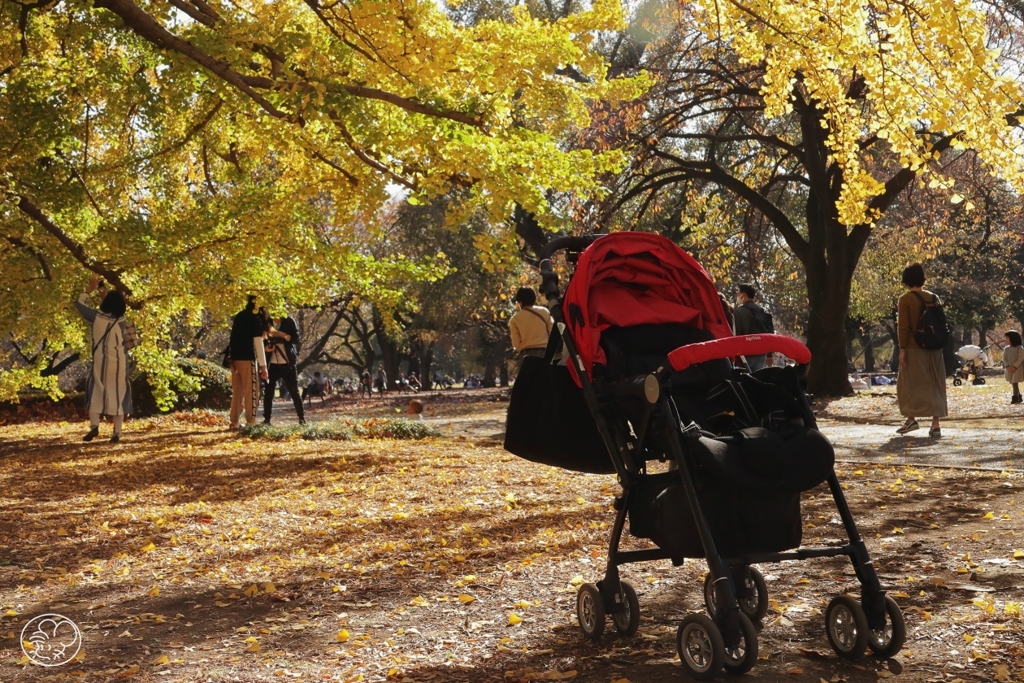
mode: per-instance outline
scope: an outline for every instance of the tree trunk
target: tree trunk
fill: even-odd
[[[866,329],[865,332],[862,336],[861,339],[864,351],[864,361],[865,371],[870,374],[876,373],[873,349],[873,342],[870,334]]]
[[[485,366],[484,374],[482,380],[482,386],[485,388],[492,388],[497,386],[496,377],[496,372],[497,368],[495,363],[489,358]]]
[[[822,256],[806,264],[809,317],[807,332],[807,345],[811,352],[812,358],[808,372],[808,392],[818,396],[845,396],[853,393],[848,380],[848,368],[846,323],[852,277],[845,274],[846,269],[832,266]]]
[[[388,390],[397,390],[397,380],[400,373],[400,355],[397,343],[389,337],[382,319],[375,308],[374,317],[377,343],[381,350],[381,357],[388,380]]]
[[[508,362],[503,360],[499,367],[499,382],[501,387],[509,387],[509,377]]]
[[[433,357],[434,341],[425,343],[421,343],[418,356],[421,373],[418,375],[424,391],[432,388],[432,361]]]

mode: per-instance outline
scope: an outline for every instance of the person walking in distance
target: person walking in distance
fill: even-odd
[[[238,429],[240,425],[240,417],[244,411],[247,424],[251,426],[256,422],[256,411],[259,401],[259,379],[268,379],[268,374],[263,339],[263,322],[256,312],[256,296],[249,295],[247,306],[234,317],[230,337],[230,346],[232,389],[232,397],[230,413],[230,429]]]
[[[376,387],[382,396],[386,393],[388,388],[387,383],[387,376],[382,363],[379,363],[374,382]]]
[[[549,337],[553,324],[553,320],[547,308],[536,305],[537,294],[532,288],[522,287],[517,290],[514,300],[520,307],[508,322],[512,345],[516,353],[516,360],[520,368],[524,357],[531,356],[544,356]]]
[[[736,298],[737,304],[733,310],[735,334],[741,336],[759,334],[773,334],[774,330],[770,315],[756,302],[757,292],[751,284],[742,284],[738,286]],[[752,373],[766,367],[766,354],[744,356],[748,371]]]
[[[81,294],[75,306],[80,314],[91,326],[92,366],[87,380],[86,403],[90,421],[90,430],[82,439],[87,442],[92,441],[99,433],[99,426],[102,414],[110,416],[113,421],[113,434],[109,443],[119,443],[124,417],[132,412],[133,406],[130,385],[128,381],[128,358],[124,343],[126,324],[124,317],[127,302],[119,292],[102,288],[102,301],[98,310],[88,307],[89,296],[101,286],[96,277],[91,277],[87,291]]]
[[[298,387],[296,370],[297,358],[297,350],[300,343],[299,332],[295,320],[285,314],[279,314],[267,320],[265,324],[266,333],[265,346],[268,364],[268,379],[264,395],[264,423],[270,425],[271,421],[274,392],[279,380],[283,382],[296,410],[299,424],[305,424],[303,402]]]
[[[372,382],[370,370],[367,368],[362,371],[360,378],[360,399],[365,392],[366,398],[372,398]]]
[[[948,414],[944,363],[941,349],[927,349],[922,347],[914,337],[927,303],[940,303],[935,293],[924,290],[925,274],[922,265],[916,262],[903,270],[902,283],[910,290],[899,298],[897,308],[897,321],[899,350],[899,369],[897,379],[897,395],[900,412],[906,419],[896,433],[903,434],[919,429],[916,416],[933,416],[928,436],[941,437],[940,419]]]
[[[1020,332],[1012,330],[1005,334],[1006,345],[1003,350],[1002,361],[1004,368],[1004,376],[1007,382],[1011,383],[1012,389],[1011,405],[1024,403],[1020,390],[1020,383],[1024,381],[1024,349]]]

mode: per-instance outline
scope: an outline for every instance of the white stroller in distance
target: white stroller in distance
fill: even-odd
[[[987,382],[981,375],[981,371],[990,364],[986,351],[988,347],[984,349],[975,345],[966,345],[957,350],[956,356],[962,360],[954,375],[953,382],[954,386],[961,386],[964,380],[970,379],[973,385],[983,385]]]

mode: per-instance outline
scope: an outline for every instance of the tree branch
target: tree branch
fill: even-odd
[[[289,115],[279,110],[247,84],[244,78],[223,61],[215,58],[188,42],[172,34],[151,16],[129,0],[95,0],[95,6],[112,12],[121,18],[129,29],[158,47],[176,52],[192,60],[248,96],[268,113],[276,118],[302,124],[301,118],[296,115]]]
[[[4,237],[11,245],[24,250],[30,253],[36,258],[40,265],[45,279],[49,281],[53,280],[50,269],[42,253],[30,245],[26,243],[19,238],[5,235]]]
[[[104,264],[89,257],[82,246],[56,225],[37,207],[27,198],[27,197],[19,196],[18,208],[42,227],[62,244],[75,259],[89,270],[103,277],[110,282],[129,299],[129,307],[138,308],[140,304],[131,302],[132,290],[122,281],[119,271],[109,268]]]
[[[216,21],[216,17],[207,15],[199,10],[199,9],[180,0],[168,0],[172,5],[186,14],[195,20],[211,28],[215,27]]]

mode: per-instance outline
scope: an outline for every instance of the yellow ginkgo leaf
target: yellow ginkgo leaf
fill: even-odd
[[[259,642],[250,644],[248,647],[244,648],[246,652],[259,652],[261,648]]]
[[[989,520],[994,518],[994,516],[992,512],[987,512],[983,517],[983,519]]]
[[[1024,550],[1016,549],[1013,552],[1013,559],[1024,559]]]
[[[511,613],[508,618],[509,625],[514,626],[519,624],[522,622],[522,618],[515,613]]]
[[[458,597],[459,601],[464,604],[468,604],[474,602],[476,598],[474,596],[466,594],[460,594]]]
[[[142,551],[147,552],[155,550],[156,548],[155,544],[151,542],[150,542],[146,544],[141,548]]]
[[[158,665],[167,664],[169,661],[169,656],[163,655],[152,661],[152,665]]]
[[[969,643],[973,642],[976,638],[973,636],[967,634],[963,634],[964,642]]]
[[[160,588],[157,586],[155,586],[150,589],[149,594],[151,596],[159,596],[160,592]]]
[[[337,640],[343,643],[348,641],[350,637],[350,632],[346,629],[341,629],[337,634]]]

